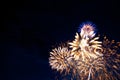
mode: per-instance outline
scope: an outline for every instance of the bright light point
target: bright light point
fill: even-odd
[[[87,22],[82,24],[81,23],[79,30],[77,31],[79,31],[81,36],[84,38],[89,37],[89,38],[93,38],[95,35],[95,29],[94,24],[90,23],[92,22]]]
[[[93,27],[94,31],[96,26],[94,25],[96,24],[91,23],[93,22],[87,21],[87,22],[83,22],[83,23],[79,25],[78,32],[81,32],[81,28],[83,28],[85,26],[89,26]]]

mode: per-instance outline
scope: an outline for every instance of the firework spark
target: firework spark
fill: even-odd
[[[120,57],[119,50],[120,42],[115,42],[114,40],[110,41],[105,37],[104,37],[103,41],[99,41],[99,37],[95,37],[95,28],[90,24],[84,24],[81,29],[80,32],[81,33],[76,33],[75,38],[73,41],[68,43],[69,44],[68,46],[64,46],[53,49],[50,53],[49,62],[52,69],[56,69],[58,71],[62,74],[64,74],[61,72],[65,72],[65,74],[69,74],[68,75],[72,73],[71,80],[107,80],[120,80],[120,68],[119,70],[120,62]]]

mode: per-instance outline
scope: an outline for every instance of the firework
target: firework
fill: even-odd
[[[67,47],[59,47],[54,49],[53,49],[51,53],[50,51],[50,55],[49,62],[52,67],[52,69],[56,69],[57,71],[64,72],[62,71],[67,70],[68,72],[69,68],[68,69],[69,65],[68,63],[70,63],[70,52]]]
[[[114,40],[110,41],[105,37],[104,36],[102,41],[99,41],[99,38],[101,37],[95,37],[95,28],[90,24],[83,24],[81,28],[79,33],[76,33],[75,38],[73,41],[68,43],[69,44],[68,46],[64,46],[53,49],[50,53],[49,62],[52,69],[54,69],[59,72],[63,75],[64,75],[62,72],[65,72],[65,75],[68,74],[72,74],[71,79],[72,80],[120,80],[120,68],[119,70],[120,62],[120,57],[119,50],[120,42],[115,42]]]

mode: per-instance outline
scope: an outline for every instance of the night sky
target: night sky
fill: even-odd
[[[3,5],[4,11],[4,30],[2,27],[1,32],[2,30],[1,37],[1,49],[5,52],[4,55],[4,68],[5,76],[3,80],[54,80],[55,75],[54,71],[50,68],[48,60],[49,56],[49,53],[52,49],[53,48],[60,43],[65,42],[69,40],[72,41],[74,38],[75,33],[78,31],[78,27],[82,22],[89,21],[93,22],[96,26],[98,33],[99,34],[103,35],[107,35],[110,40],[115,39],[116,41],[120,41],[120,36],[119,38],[120,30],[119,31],[120,23],[119,21],[120,19],[119,7],[119,3],[114,1],[94,0],[89,1],[85,0],[69,1],[71,0],[55,0],[28,0],[20,1],[22,0],[11,1],[11,0],[8,2],[4,2],[4,7]]]

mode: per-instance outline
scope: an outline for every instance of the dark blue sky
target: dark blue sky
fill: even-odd
[[[74,39],[74,36],[80,24],[85,21],[92,21],[96,26],[98,30],[98,33],[103,35],[106,34],[109,38],[110,39],[114,39],[118,41],[120,41],[119,34],[120,34],[119,27],[119,21],[120,17],[119,10],[118,2],[113,1],[109,1],[99,0],[101,1],[96,0],[88,1],[84,0],[80,1],[72,1],[58,0],[54,1],[48,0],[30,0],[32,1],[25,0],[23,1],[19,0],[17,1],[13,1],[5,2],[4,7],[4,29],[1,34],[2,34],[2,40],[1,44],[4,48],[5,52],[6,53],[4,58],[5,68],[5,79],[8,80],[54,80],[54,75],[49,66],[48,61],[49,55],[49,51],[51,51],[52,47],[59,43]]]

